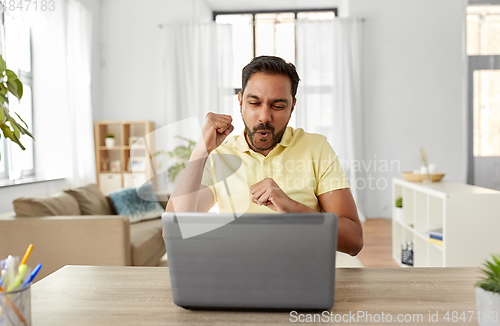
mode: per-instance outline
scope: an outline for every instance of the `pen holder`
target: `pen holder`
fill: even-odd
[[[6,292],[0,292],[0,326],[19,326],[17,325],[27,326],[31,325],[31,311],[30,288],[29,284],[24,288],[16,291]]]

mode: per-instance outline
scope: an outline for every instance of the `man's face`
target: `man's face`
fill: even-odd
[[[266,156],[280,140],[285,130],[295,105],[295,99],[293,99],[291,91],[291,81],[288,76],[278,75],[274,75],[263,73],[254,73],[249,79],[247,83],[243,95],[240,91],[238,95],[243,121],[245,126],[247,141],[250,147],[257,152]]]

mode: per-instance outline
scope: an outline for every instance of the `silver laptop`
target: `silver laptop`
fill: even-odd
[[[335,269],[338,218],[334,213],[310,214],[244,214],[235,219],[232,214],[192,213],[176,213],[166,212],[162,216],[174,304],[189,309],[246,310],[291,310],[330,309],[334,303]]]

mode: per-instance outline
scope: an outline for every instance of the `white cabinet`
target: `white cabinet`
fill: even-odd
[[[393,185],[392,205],[393,209],[392,230],[392,238],[393,258],[401,264],[401,245],[409,241],[413,241],[414,247],[414,266],[419,267],[427,266],[440,267],[480,266],[492,253],[500,253],[500,191],[460,183],[442,182],[427,184],[410,182],[394,178]],[[443,247],[429,242],[426,231],[441,228],[443,231]],[[403,199],[404,218],[402,222],[395,218],[394,202],[400,195]]]
[[[97,176],[99,176],[99,181],[98,179],[100,190],[105,194],[107,194],[113,191],[118,190],[122,188],[122,175],[118,173],[101,173]]]
[[[124,176],[124,188],[138,188],[143,185],[147,181],[145,173],[125,173]]]

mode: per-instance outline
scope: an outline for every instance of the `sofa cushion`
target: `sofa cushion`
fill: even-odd
[[[58,216],[81,215],[80,207],[76,199],[70,195],[63,192],[61,192],[54,195],[44,197],[26,198],[22,197],[13,201],[14,210],[17,217],[30,217],[53,216],[60,215]]]
[[[118,215],[128,216],[130,220],[130,223],[134,223],[149,219],[159,218],[164,211],[164,210],[158,202],[157,198],[154,193],[151,183],[147,183],[136,190],[136,188],[128,188],[116,191],[109,194],[115,209]]]
[[[144,221],[130,225],[131,252],[132,258],[132,265],[135,266],[156,265],[161,257],[166,252],[164,243],[162,237],[162,220],[158,218],[153,220]]]
[[[96,184],[90,184],[85,186],[74,189],[65,190],[64,192],[74,197],[78,202],[82,215],[113,215],[112,210],[105,196],[101,192],[98,188]]]

